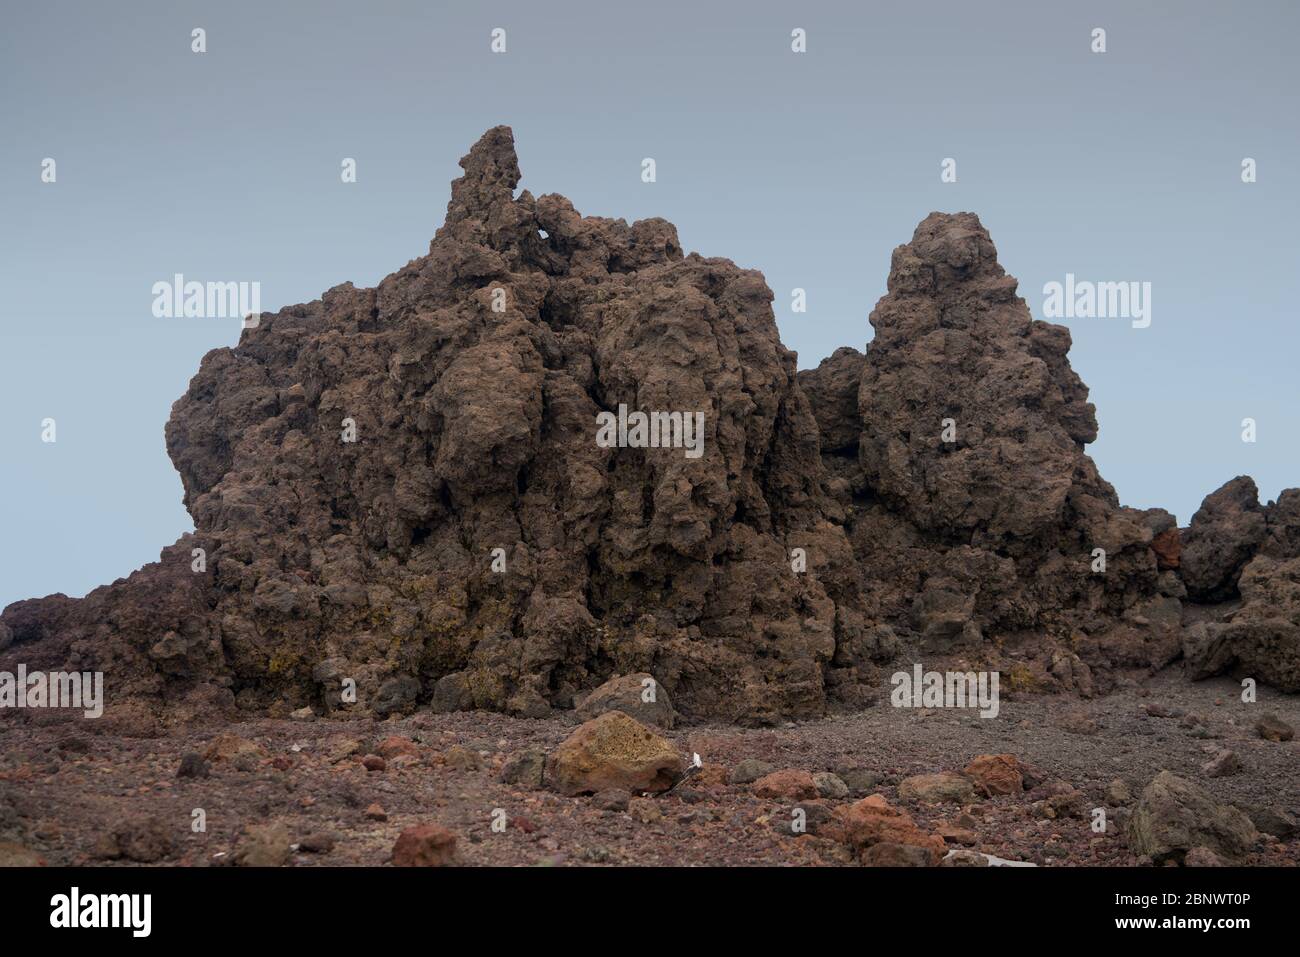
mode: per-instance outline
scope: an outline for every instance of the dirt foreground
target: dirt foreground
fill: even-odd
[[[1167,769],[1258,821],[1280,822],[1299,811],[1300,773],[1296,741],[1267,741],[1254,730],[1259,716],[1270,711],[1293,727],[1300,722],[1300,700],[1261,688],[1258,703],[1242,703],[1239,686],[1226,678],[1191,684],[1173,670],[1090,702],[1035,695],[1004,699],[996,721],[968,711],[895,709],[885,702],[856,715],[756,729],[703,725],[662,732],[688,759],[698,752],[702,766],[666,794],[644,797],[615,792],[569,798],[527,779],[527,752],[552,752],[580,722],[575,716],[530,720],[477,712],[414,715],[386,720],[260,720],[176,733],[46,715],[0,724],[0,855],[10,863],[161,865],[385,865],[402,830],[420,824],[437,824],[455,835],[454,862],[466,865],[847,865],[857,860],[845,843],[812,833],[828,813],[875,793],[912,817],[920,830],[943,835],[947,847],[1040,866],[1151,864],[1131,848],[1124,826],[1135,801],[1159,770]],[[1024,791],[989,797],[966,794],[932,804],[898,787],[910,775],[962,771],[977,754],[1013,754],[1025,770]],[[1300,860],[1297,837],[1262,834],[1238,864],[1295,866]],[[800,775],[744,782],[745,777],[773,769],[818,773],[818,797],[800,796]],[[1235,753],[1240,770],[1218,777],[1203,767],[1225,749]],[[791,823],[801,812],[810,833],[791,834]],[[1108,814],[1105,834],[1094,828],[1097,807]]]

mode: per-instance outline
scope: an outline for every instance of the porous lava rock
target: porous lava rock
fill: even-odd
[[[608,711],[582,725],[557,747],[548,762],[547,779],[562,794],[573,795],[617,789],[638,793],[663,791],[673,786],[684,770],[684,762],[672,743],[621,711]]]
[[[829,488],[843,508],[871,618],[915,636],[918,654],[974,656],[1007,668],[1019,688],[1068,690],[1091,695],[1116,667],[1159,667],[1179,655],[1181,609],[1178,599],[1161,594],[1151,518],[1123,506],[1082,449],[1098,434],[1094,408],[1066,357],[1071,339],[1066,327],[1033,320],[1014,279],[1003,271],[988,233],[974,214],[933,214],[920,223],[911,241],[894,251],[886,294],[869,317],[876,334],[865,354],[846,348],[799,376],[819,423]],[[1001,659],[990,639],[1015,656]]]
[[[292,711],[307,704],[386,715],[430,703],[540,717],[618,674],[653,673],[683,715],[757,723],[824,713],[831,697],[851,698],[876,677],[869,656],[855,655],[828,681],[837,646],[858,636],[863,618],[849,542],[823,486],[817,424],[796,379],[796,356],[780,343],[763,276],[722,259],[684,254],[671,223],[583,217],[560,195],[514,194],[520,177],[511,130],[496,126],[471,148],[430,251],[369,289],[338,285],[319,300],[260,317],[235,346],[209,352],[167,424],[166,439],[195,528],[154,564],[79,601],[60,596],[11,606],[3,621],[19,645],[42,641],[48,658],[108,671],[118,693],[231,697],[244,708]],[[702,413],[702,455],[683,447],[603,447],[596,442],[599,412]],[[808,555],[807,574],[792,571],[792,550]],[[356,687],[355,705],[340,693],[345,681]]]
[[[1069,330],[1033,319],[976,215],[931,213],[893,254],[887,293],[869,317],[876,336],[866,351],[845,347],[805,372],[780,342],[764,277],[724,259],[685,253],[671,223],[582,217],[565,197],[522,190],[511,130],[493,127],[469,150],[430,250],[367,290],[348,283],[247,324],[236,347],[212,350],[173,409],[164,434],[195,527],[138,572],[76,600],[60,594],[11,604],[0,617],[0,668],[103,670],[111,692],[105,719],[152,734],[166,721],[253,713],[335,715],[492,709],[530,718],[581,705],[595,688],[622,675],[652,675],[681,719],[766,724],[867,705],[882,695],[887,661],[954,656],[1004,674],[1004,691],[1105,692],[1123,669],[1155,670],[1184,655],[1194,676],[1235,669],[1295,691],[1300,620],[1300,490],[1262,507],[1248,478],[1213,494],[1184,531],[1166,511],[1124,508],[1083,449],[1098,433],[1086,387],[1068,364]]]
[[[831,820],[818,833],[846,844],[855,851],[864,864],[886,866],[901,864],[927,866],[937,865],[946,849],[943,837],[922,830],[908,813],[891,805],[883,795],[875,794],[850,805],[842,805],[834,810]],[[920,859],[910,861],[907,854],[897,852],[898,847],[915,849]]]
[[[1187,530],[1182,573],[1189,597],[1202,603],[1197,620],[1189,622],[1182,635],[1185,667],[1192,678],[1203,678],[1226,672],[1260,681],[1290,692],[1300,691],[1300,489],[1284,490],[1276,502],[1261,505],[1254,481],[1244,476],[1234,479],[1206,498]]]
[[[1237,595],[1239,575],[1267,534],[1266,511],[1260,506],[1256,484],[1249,476],[1239,476],[1205,498],[1199,510],[1195,513],[1185,536],[1181,565],[1182,578],[1190,596],[1198,600],[1220,600]]]
[[[456,836],[446,828],[436,824],[424,823],[405,828],[399,835],[392,850],[391,862],[394,867],[441,867],[454,865],[456,861]]]

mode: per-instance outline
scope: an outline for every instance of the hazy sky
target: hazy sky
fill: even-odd
[[[1065,278],[1152,283],[1152,325],[1137,330],[1126,320],[1072,319],[1072,363],[1091,388],[1102,430],[1090,451],[1126,505],[1169,507],[1185,525],[1203,496],[1236,474],[1253,474],[1267,499],[1300,480],[1296,304],[1300,300],[1296,41],[1300,6],[1293,3],[851,3],[259,2],[46,2],[8,6],[0,36],[0,475],[0,603],[57,591],[78,594],[133,571],[191,526],[163,441],[163,424],[206,350],[238,341],[235,321],[154,318],[151,285],[178,272],[201,281],[261,281],[263,310],[311,300],[343,280],[368,286],[422,253],[441,220],[458,159],[488,126],[513,126],[526,189],[566,194],[583,214],[672,220],[685,248],[765,272],[783,339],[807,368],[843,344],[861,348],[871,335],[867,317],[884,288],[891,252],[931,210],[978,212],[1036,317],[1042,317],[1044,283]],[[790,313],[792,288],[807,289],[808,313]],[[342,158],[357,159],[358,182],[340,183]],[[793,28],[807,30],[807,54],[791,53]],[[641,182],[642,158],[657,160],[657,183]],[[1240,441],[1244,417],[1258,421],[1258,442]],[[489,51],[494,27],[506,29],[507,53]],[[1241,182],[1242,158],[1256,159],[1258,182]],[[955,158],[957,183],[940,183],[940,163]],[[1106,29],[1107,53],[1090,52],[1094,27]],[[193,28],[206,29],[207,53],[191,52]],[[57,442],[40,441],[44,418],[57,420]],[[57,182],[40,182],[44,158],[56,160]]]

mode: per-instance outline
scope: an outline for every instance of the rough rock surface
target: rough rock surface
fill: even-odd
[[[962,775],[951,772],[938,772],[938,773],[915,775],[904,779],[899,785],[899,796],[904,799],[930,803],[952,802],[962,804],[972,802],[976,796],[975,789],[970,780]]]
[[[794,355],[780,343],[763,277],[725,260],[684,254],[670,223],[581,217],[563,196],[513,195],[520,177],[510,129],[497,126],[464,157],[443,224],[427,253],[370,289],[338,285],[317,301],[263,316],[236,347],[212,351],[175,407],[165,433],[197,529],[135,575],[77,601],[58,596],[11,606],[4,619],[21,644],[42,640],[49,658],[110,671],[125,690],[178,696],[202,684],[223,690],[251,709],[340,708],[340,682],[356,682],[357,707],[381,716],[437,699],[438,709],[487,708],[540,717],[617,673],[652,672],[684,713],[758,723],[826,711],[828,686],[850,692],[875,673],[857,657],[833,683],[825,675],[847,627],[840,613],[861,607],[845,531],[828,519],[814,418],[796,380]],[[704,413],[702,456],[684,448],[601,448],[596,443],[596,414],[622,405],[632,411]],[[804,547],[817,573],[794,575],[788,553]],[[191,571],[195,548],[204,549],[204,571]]]
[[[999,795],[1019,793],[1023,788],[1023,777],[1018,761],[1014,755],[1008,754],[986,755],[977,755],[964,770],[964,774],[988,797]]]
[[[865,864],[880,866],[915,865],[936,866],[946,850],[943,838],[920,829],[909,814],[892,806],[883,795],[873,795],[853,804],[837,808],[829,825],[824,829],[824,833],[849,845]],[[898,851],[898,847],[913,848],[920,856],[918,860],[909,859],[908,852]],[[871,850],[883,846],[883,850]]]
[[[1236,596],[1241,572],[1265,537],[1267,529],[1266,513],[1259,504],[1257,487],[1251,477],[1239,476],[1208,496],[1193,517],[1183,541],[1181,564],[1182,577],[1190,597],[1199,600],[1219,600]]]
[[[1069,330],[1033,319],[974,214],[930,214],[893,256],[888,291],[870,315],[876,338],[865,353],[846,347],[804,373],[779,338],[763,276],[725,260],[684,253],[671,223],[582,217],[563,196],[515,192],[521,177],[509,128],[494,127],[469,152],[430,250],[368,290],[344,282],[315,301],[261,316],[234,347],[209,352],[169,419],[165,436],[196,530],[162,551],[160,560],[79,600],[58,595],[11,604],[0,621],[0,665],[106,671],[116,702],[106,719],[151,734],[152,724],[195,715],[368,716],[489,709],[531,719],[573,708],[615,676],[651,674],[682,718],[763,725],[865,706],[880,695],[882,666],[906,650],[927,657],[953,655],[1006,675],[1005,689],[1105,694],[1124,669],[1156,670],[1183,654],[1194,677],[1235,670],[1294,691],[1300,683],[1300,489],[1262,507],[1248,478],[1212,494],[1185,531],[1165,511],[1125,509],[1083,449],[1098,431],[1086,388],[1068,364]],[[598,415],[620,410],[703,416],[702,447],[597,443]]]
[[[1294,729],[1287,723],[1274,714],[1266,713],[1259,718],[1255,725],[1256,733],[1262,738],[1269,741],[1280,742],[1291,741],[1294,737]]]
[[[1261,555],[1254,558],[1242,571],[1239,582],[1243,605],[1228,620],[1208,625],[1210,644],[1209,660],[1197,659],[1197,671],[1202,674],[1231,669],[1235,674],[1252,677],[1290,692],[1300,691],[1300,558],[1282,562]]]
[[[1035,320],[1000,265],[988,234],[973,214],[935,214],[922,221],[911,242],[894,250],[888,293],[870,314],[875,336],[865,355],[844,348],[799,378],[821,426],[823,458],[853,542],[862,592],[871,596],[870,618],[914,636],[920,654],[960,653],[1007,666],[1021,687],[1076,691],[1086,696],[1117,667],[1159,667],[1180,653],[1179,601],[1160,593],[1157,553],[1151,549],[1157,517],[1123,507],[1082,448],[1096,437],[1097,426],[1086,388],[1067,363],[1070,334],[1066,328]],[[1098,549],[1106,551],[1104,571],[1097,565]],[[860,441],[846,440],[855,427]]]
[[[674,726],[675,716],[670,699],[667,694],[650,675],[643,673],[614,677],[581,699],[576,709],[577,715],[586,721],[610,710],[618,710],[644,723],[670,729]]]
[[[253,867],[280,867],[287,863],[291,856],[291,837],[288,827],[284,822],[277,821],[266,824],[250,826],[236,851],[234,861],[238,866]]]
[[[1197,679],[1228,671],[1239,677],[1251,677],[1287,691],[1300,691],[1300,490],[1286,489],[1276,502],[1261,506],[1253,480],[1240,476],[1207,497],[1186,532],[1182,574],[1189,597],[1203,602],[1226,600],[1223,606],[1207,606],[1209,615],[1189,624],[1183,632],[1183,653],[1188,673]]]
[[[1158,864],[1170,859],[1180,861],[1193,848],[1204,847],[1229,860],[1240,858],[1250,850],[1256,839],[1256,831],[1249,818],[1237,808],[1220,804],[1198,787],[1168,771],[1161,771],[1143,792],[1129,820],[1129,837],[1135,851],[1148,856]]]
[[[392,864],[396,867],[436,867],[449,866],[455,863],[456,836],[447,829],[437,824],[421,824],[407,828],[400,833],[392,850]]]
[[[753,783],[753,793],[762,797],[795,801],[816,799],[820,794],[812,774],[806,771],[794,769],[784,769],[767,774]]]
[[[555,751],[548,766],[547,780],[561,793],[571,795],[617,789],[633,792],[659,792],[670,788],[681,775],[685,762],[672,744],[643,725],[619,711],[609,711],[577,728]]]

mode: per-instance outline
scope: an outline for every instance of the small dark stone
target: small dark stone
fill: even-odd
[[[470,710],[474,707],[474,700],[466,678],[462,673],[453,673],[444,676],[435,683],[433,697],[431,704],[434,711],[441,713]]]
[[[626,811],[632,796],[629,791],[618,789],[608,789],[596,793],[592,799],[593,805],[602,810],[613,812],[619,812]]]
[[[827,805],[817,802],[807,802],[773,814],[771,820],[772,829],[781,835],[796,837],[805,834],[817,834],[819,830],[832,819],[832,811]]]
[[[842,768],[837,771],[838,776],[848,788],[851,794],[858,795],[868,794],[875,791],[883,781],[883,776],[878,772],[864,768],[852,767],[854,768]]]
[[[1296,818],[1280,807],[1257,805],[1240,806],[1260,832],[1271,835],[1281,840],[1288,840],[1297,834],[1297,823]]]
[[[729,783],[736,785],[752,783],[774,771],[774,766],[766,762],[751,758],[743,760],[733,768],[729,776]]]
[[[375,713],[380,716],[384,716],[395,713],[406,713],[414,708],[420,689],[419,680],[409,675],[399,675],[388,679],[381,685],[374,706]]]
[[[545,753],[537,749],[532,749],[510,756],[502,767],[499,778],[503,783],[520,787],[534,789],[542,787],[546,758]]]
[[[177,773],[177,778],[207,778],[210,773],[210,765],[201,755],[195,752],[186,752],[182,757]]]
[[[299,841],[299,849],[307,853],[324,854],[331,852],[335,848],[337,841],[337,835],[332,832],[318,832],[307,835]]]

